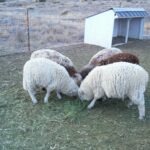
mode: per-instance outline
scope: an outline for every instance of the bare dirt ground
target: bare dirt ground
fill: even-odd
[[[48,149],[59,150],[97,150],[101,149],[106,150],[106,149],[117,150],[131,150],[135,149],[142,150],[148,150],[150,146],[150,142],[149,138],[150,132],[150,83],[149,83],[145,94],[146,110],[146,117],[144,121],[138,121],[138,111],[136,106],[127,109],[126,103],[119,100],[112,100],[103,102],[98,100],[95,107],[90,111],[86,109],[88,102],[81,103],[79,99],[75,99],[64,96],[62,100],[58,100],[54,92],[49,99],[49,104],[43,104],[43,100],[44,93],[39,93],[38,95],[39,103],[33,107],[29,96],[22,88],[22,70],[24,63],[30,58],[30,53],[23,53],[21,54],[17,54],[0,57],[0,131],[0,150],[15,150],[19,149],[26,150],[44,150]],[[56,48],[59,51],[72,59],[79,70],[87,62],[93,54],[102,49],[101,47],[89,45],[81,44],[72,46]],[[150,73],[150,40],[141,41],[137,40],[137,41],[130,42],[126,45],[118,46],[121,50],[130,52],[138,56],[140,60],[140,64]]]

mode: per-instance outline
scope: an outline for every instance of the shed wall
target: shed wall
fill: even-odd
[[[114,28],[113,33],[113,37],[121,36],[125,36],[127,28],[127,19],[115,19]]]
[[[86,19],[85,24],[85,31],[84,42],[90,44],[99,45],[105,47],[110,48],[112,44],[112,39],[114,24],[114,12],[111,10],[108,11]]]
[[[139,39],[140,33],[140,27],[142,19],[140,18],[134,18],[130,20],[130,25],[129,32],[129,36],[130,38],[134,38]]]

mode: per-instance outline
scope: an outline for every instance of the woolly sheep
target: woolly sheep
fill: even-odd
[[[101,61],[106,59],[116,54],[121,53],[123,52],[119,49],[117,48],[111,48],[109,49],[104,49],[95,54],[90,60],[87,65],[86,65],[81,69],[80,73],[82,77],[82,79],[84,79],[92,69],[96,67]]]
[[[99,62],[97,62],[96,66],[90,65],[85,69],[82,70],[81,73],[83,80],[89,72],[97,66],[100,66],[110,64],[116,62],[122,62],[120,61],[124,62],[128,62],[136,64],[139,64],[139,59],[137,58],[138,57],[130,53],[117,53],[119,54],[114,54],[114,55],[106,59],[104,59]]]
[[[33,104],[35,104],[37,103],[37,99],[35,97],[36,89],[39,88],[45,88],[47,92],[44,98],[44,102],[47,103],[51,92],[54,90],[56,90],[58,99],[61,99],[61,97],[60,93],[67,94],[65,95],[72,96],[77,96],[78,94],[78,87],[74,80],[70,77],[68,73],[64,67],[48,59],[44,58],[37,58],[35,59],[31,59],[26,62],[23,69],[23,88],[28,91],[29,94],[32,100]]]
[[[30,58],[32,59],[36,58],[40,58],[43,57],[51,60],[65,67],[65,68],[68,72],[70,76],[74,79],[77,84],[79,85],[82,79],[81,75],[79,74],[74,66],[73,62],[70,60],[71,59],[67,57],[60,53],[55,50],[49,49],[39,49],[41,50],[37,50],[32,53]]]
[[[80,86],[79,91],[78,89],[78,94],[81,100],[92,100],[91,102],[88,106],[89,109],[93,107],[95,104],[96,100],[106,96],[106,97],[111,98],[119,98],[123,99],[127,97],[132,101],[128,104],[135,104],[138,106],[139,114],[139,119],[143,119],[145,115],[145,105],[144,94],[148,81],[148,73],[140,66],[135,64],[124,62],[117,62],[115,63],[103,66],[99,66],[93,69],[83,81]]]
[[[107,49],[103,49],[97,53],[90,59],[89,64],[91,65],[95,65],[99,64],[99,62],[112,56],[119,53],[123,53],[122,52],[119,48],[115,48],[114,47]]]
[[[139,59],[137,58],[138,57],[130,53],[119,53],[117,54],[116,54],[106,59],[102,60],[99,64],[99,66],[104,65],[110,64],[116,62],[122,62],[120,61],[125,62],[129,62],[135,64],[139,64]]]

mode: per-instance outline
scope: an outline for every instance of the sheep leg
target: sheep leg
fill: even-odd
[[[50,85],[45,89],[47,90],[46,94],[44,98],[44,103],[48,103],[48,99],[50,95],[51,92],[55,89],[55,85]]]
[[[145,105],[144,104],[140,104],[139,106],[138,104],[139,116],[139,120],[142,120],[145,116]]]
[[[62,99],[62,97],[59,91],[56,92],[58,99]]]
[[[103,95],[102,101],[106,101],[107,99],[106,94],[104,97]]]
[[[131,101],[132,99],[132,102],[138,106],[139,115],[139,119],[142,120],[144,118],[145,114],[145,105],[144,94],[142,93],[136,93],[133,97],[132,95]]]
[[[142,120],[144,118],[145,114],[145,106],[144,93],[143,95],[142,93],[141,98],[139,101],[138,105],[139,115],[139,119]]]
[[[31,89],[29,89],[28,92],[31,98],[33,104],[36,104],[37,102],[37,100],[35,96],[35,91]]]
[[[88,106],[87,108],[89,109],[93,108],[97,99],[98,98],[94,98]]]
[[[44,103],[48,103],[48,99],[50,95],[50,92],[48,90],[44,98]]]
[[[92,92],[94,92],[94,98],[88,106],[88,109],[92,109],[90,108],[94,107],[95,104],[98,99],[104,96],[104,91],[101,89],[100,93],[99,91],[96,87],[96,90]]]
[[[132,103],[134,102],[130,101],[127,106],[129,108],[134,104]]]

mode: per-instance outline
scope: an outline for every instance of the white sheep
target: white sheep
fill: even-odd
[[[61,99],[61,97],[60,93],[67,94],[65,95],[72,96],[77,96],[78,94],[78,87],[74,80],[70,77],[68,73],[64,67],[48,59],[44,58],[37,58],[35,59],[31,59],[26,62],[23,69],[23,88],[28,91],[29,94],[32,100],[33,104],[35,104],[37,103],[37,99],[35,97],[36,89],[39,88],[45,88],[47,92],[44,98],[44,102],[47,103],[51,92],[54,90],[56,90],[58,98]]]
[[[79,85],[82,79],[81,75],[78,73],[72,61],[71,60],[71,59],[64,55],[60,53],[55,50],[49,49],[39,49],[41,50],[37,50],[32,53],[30,58],[33,59],[35,58],[39,58],[43,57],[51,60],[65,67],[65,68],[68,72],[70,76],[74,79],[77,84]]]
[[[132,103],[137,105],[138,106],[139,114],[139,119],[143,119],[145,115],[145,106],[144,93],[148,82],[148,78],[149,78],[148,74],[141,66],[134,64],[133,64],[126,62],[115,62],[117,63],[110,64],[103,66],[99,66],[93,69],[83,81],[80,86],[79,91],[78,89],[78,94],[81,100],[92,100],[90,104],[88,106],[89,109],[93,107],[97,99],[99,99],[106,96],[106,97],[111,98],[119,98],[124,99],[125,97],[129,98],[131,102],[128,104],[131,105]]]

